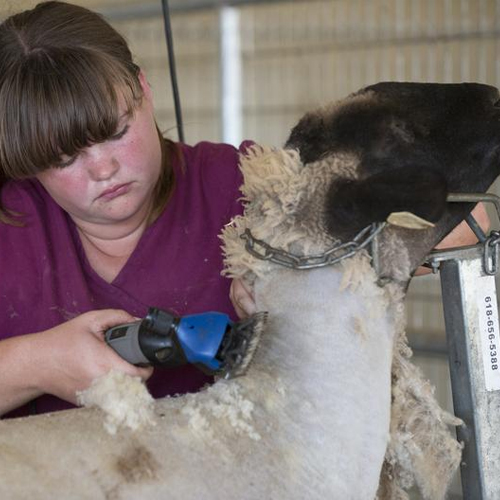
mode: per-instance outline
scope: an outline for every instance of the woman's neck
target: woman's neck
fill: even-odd
[[[109,283],[113,281],[123,268],[137,246],[141,238],[148,226],[150,220],[149,215],[131,224],[130,222],[117,224],[111,226],[87,224],[80,221],[74,221],[87,258],[91,266],[98,275]]]

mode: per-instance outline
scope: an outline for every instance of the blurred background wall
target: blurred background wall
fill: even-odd
[[[475,81],[500,86],[500,0],[378,0],[232,1],[233,7],[224,6],[223,0],[170,0],[186,142],[193,143],[201,140],[238,142],[246,137],[263,144],[281,145],[295,122],[305,111],[343,97],[363,86],[384,80],[443,82]],[[90,0],[74,2],[101,12],[128,40],[139,64],[143,67],[153,88],[160,127],[169,137],[176,138],[175,121],[167,65],[166,48],[160,2],[132,0]],[[418,363],[436,386],[439,400],[450,409],[451,401],[439,280],[435,276],[413,279],[408,300],[408,333]],[[37,3],[21,0],[2,1],[0,17]],[[461,498],[459,484],[453,487],[453,498]]]

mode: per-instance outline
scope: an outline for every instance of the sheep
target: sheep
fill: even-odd
[[[200,393],[150,402],[149,422],[135,431],[120,426],[113,435],[104,428],[102,411],[93,407],[0,422],[0,497],[50,499],[260,499],[407,499],[406,490],[416,483],[425,499],[441,499],[460,460],[460,445],[446,427],[461,423],[438,407],[429,385],[412,363],[404,332],[404,295],[411,277],[433,246],[472,210],[470,204],[447,204],[447,193],[485,191],[499,174],[500,118],[497,89],[484,85],[382,83],[366,88],[329,107],[308,114],[295,126],[283,150],[254,146],[241,159],[247,208],[222,234],[228,276],[242,278],[254,287],[257,309],[269,311],[268,325],[246,375],[232,380],[221,380]],[[367,246],[331,265],[302,271],[259,258],[261,253],[269,257],[270,247],[299,256],[318,255],[340,243],[349,243],[367,227],[378,233],[373,262]],[[348,252],[351,245],[329,255]]]

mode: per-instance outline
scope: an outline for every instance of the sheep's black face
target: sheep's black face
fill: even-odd
[[[352,152],[358,154],[362,163],[361,171],[365,176],[387,169],[386,160],[394,167],[405,167],[409,164],[431,161],[433,166],[440,170],[444,161],[453,169],[455,162],[463,162],[464,153],[474,160],[481,160],[498,139],[500,112],[499,92],[495,87],[478,84],[431,84],[386,82],[367,87],[343,100],[335,107],[306,115],[292,131],[287,146],[299,149],[303,163],[309,163],[336,152]]]
[[[428,243],[430,248],[465,216],[472,206],[451,207],[445,200],[449,192],[485,192],[500,172],[499,148],[500,144],[500,107],[498,90],[490,86],[478,84],[431,84],[386,82],[368,87],[350,96],[334,107],[306,115],[292,131],[286,146],[299,149],[302,161],[307,164],[337,153],[352,153],[360,160],[354,178],[333,178],[330,186],[325,209],[325,224],[331,234],[346,240],[372,222],[385,220],[391,212],[408,211],[438,225]]]

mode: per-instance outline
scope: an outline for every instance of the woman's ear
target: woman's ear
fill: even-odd
[[[141,68],[138,75],[138,76],[144,95],[149,102],[152,103],[153,98],[151,86],[150,85],[143,70]]]

